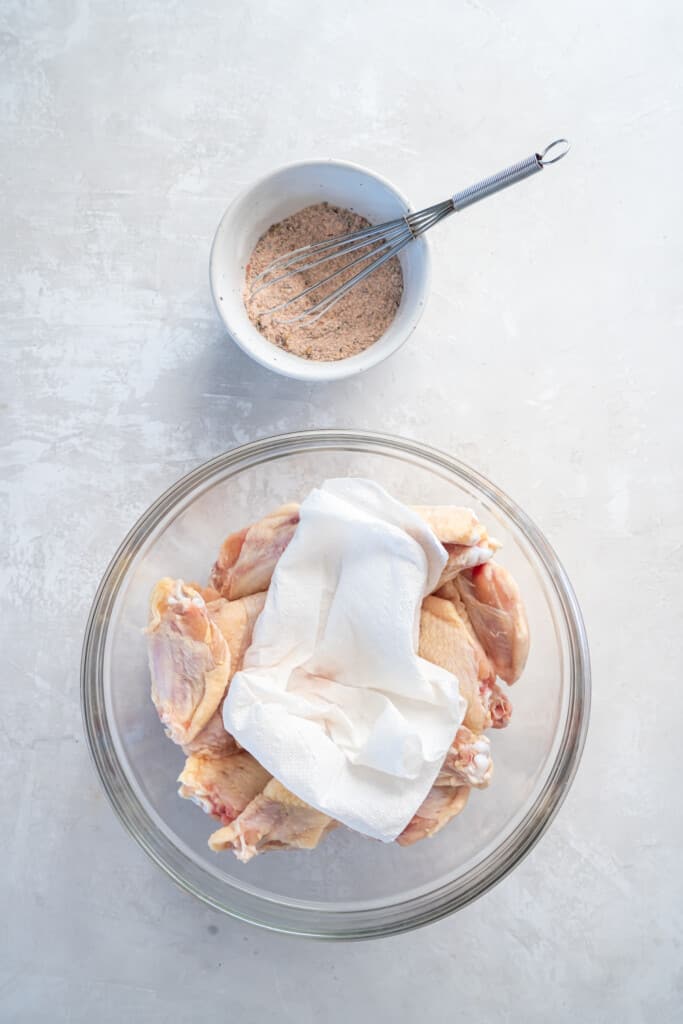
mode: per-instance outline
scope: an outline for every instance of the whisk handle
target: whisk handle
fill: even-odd
[[[452,197],[453,209],[458,211],[480,200],[506,188],[542,170],[544,166],[555,162],[563,158],[569,150],[569,143],[564,139],[557,139],[552,142],[540,153],[536,153],[524,160],[457,193]],[[562,146],[561,151],[550,159],[546,157],[556,146]]]

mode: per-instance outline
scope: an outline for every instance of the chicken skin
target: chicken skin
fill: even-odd
[[[299,521],[299,505],[288,503],[250,526],[228,536],[224,542],[211,574],[211,585],[226,598],[232,600],[266,590],[270,583],[275,564],[293,536]]]
[[[198,589],[182,581],[164,578],[155,586],[151,600],[150,620],[147,630],[153,701],[170,738],[191,754],[228,754],[236,749],[235,741],[222,727],[222,705],[230,680],[241,665],[252,636],[253,628],[265,601],[265,594],[258,593],[234,602],[218,598],[207,603]]]
[[[479,645],[473,641],[465,624],[458,614],[452,602],[431,595],[423,601],[418,651],[420,656],[452,673],[457,678],[461,694],[467,702],[467,708],[463,724],[475,732],[482,732],[491,725],[490,714],[481,696],[479,675],[481,663]]]
[[[456,584],[478,638],[498,676],[509,684],[513,684],[520,676],[525,666],[529,649],[529,632],[525,610],[518,587],[510,573],[502,566],[496,563],[490,563],[461,574],[457,579]]]
[[[463,810],[469,797],[470,791],[467,785],[453,788],[435,786],[430,791],[418,810],[396,841],[401,846],[409,846],[423,839],[431,837],[440,831],[443,827]]]
[[[222,757],[201,757],[194,755],[188,757],[184,768],[178,779],[181,784],[178,791],[180,796],[191,800],[201,806],[204,811],[227,825],[240,815],[250,803],[265,787],[270,777],[267,771],[246,751],[240,751],[231,755]]]
[[[330,829],[336,826],[336,822],[328,816],[312,808],[290,792],[275,779],[271,779],[265,787],[231,824],[213,833],[209,839],[209,845],[214,851],[232,849],[239,860],[246,862],[258,853],[274,849],[313,849]]]
[[[200,593],[182,581],[164,578],[155,587],[151,598],[150,619],[147,630],[152,699],[169,738],[181,745],[190,743],[208,723],[224,696],[230,675],[231,657],[228,643],[209,615],[206,604]]]

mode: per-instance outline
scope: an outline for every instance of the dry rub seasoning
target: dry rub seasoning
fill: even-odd
[[[259,240],[246,267],[245,304],[251,321],[268,340],[289,352],[308,359],[326,361],[343,359],[361,352],[380,338],[394,318],[403,293],[403,277],[399,261],[395,256],[354,287],[324,316],[309,325],[300,322],[278,323],[274,316],[262,316],[263,311],[298,294],[305,288],[338,269],[344,260],[332,260],[305,273],[299,273],[264,290],[248,303],[246,299],[253,279],[277,257],[293,249],[318,241],[359,230],[371,226],[367,220],[354,212],[324,203],[310,206],[271,226]],[[360,264],[322,287],[311,292],[304,299],[279,314],[282,318],[295,315],[353,276],[364,264]],[[363,254],[359,250],[352,258]]]

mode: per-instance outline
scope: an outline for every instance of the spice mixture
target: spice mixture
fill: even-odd
[[[366,264],[359,264],[320,288],[308,293],[305,298],[273,315],[264,315],[264,311],[289,299],[364,253],[362,249],[349,256],[333,260],[305,272],[300,272],[263,290],[252,298],[248,298],[252,282],[273,260],[287,252],[308,244],[370,227],[367,220],[354,212],[325,203],[310,206],[271,226],[259,240],[247,265],[244,299],[248,315],[261,334],[274,344],[300,357],[321,361],[341,360],[361,352],[378,340],[394,319],[403,291],[403,276],[398,258],[394,257],[356,285],[323,316],[313,322],[297,321],[284,324],[282,320],[296,315],[348,280]]]

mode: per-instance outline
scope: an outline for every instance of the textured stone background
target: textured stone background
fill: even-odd
[[[680,141],[683,17],[679,3],[436,2],[199,2],[193,3],[5,2],[0,7],[0,326],[2,569],[2,709],[0,1017],[8,1021],[333,1021],[675,1021],[683,999],[680,756],[683,690],[677,678],[681,657],[681,268]],[[574,788],[549,834],[515,873],[476,905],[424,931],[370,944],[326,945],[282,939],[218,916],[173,887],[124,833],[99,789],[83,740],[78,699],[78,663],[84,621],[98,580],[120,538],[157,494],[190,467],[227,447],[271,433],[325,424],[384,429],[424,440],[458,454],[502,485],[544,528],[574,580],[589,628],[594,664],[594,709],[586,752]],[[425,205],[566,133],[575,143],[570,159],[533,181],[474,209],[434,232],[435,282],[429,309],[411,342],[389,362],[354,381],[316,388],[271,376],[250,363],[226,338],[212,308],[207,283],[208,246],[222,211],[238,188],[277,164],[316,154],[363,162],[390,177],[419,205]]]

